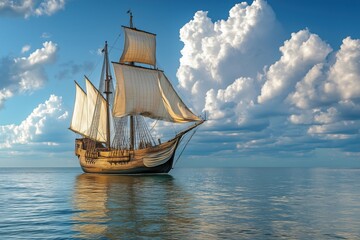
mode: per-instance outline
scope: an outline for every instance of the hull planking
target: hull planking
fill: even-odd
[[[181,137],[177,137],[172,140],[154,147],[150,147],[131,151],[129,150],[109,150],[105,148],[99,147],[91,151],[87,150],[87,141],[91,140],[84,138],[80,139],[76,139],[76,146],[75,153],[78,157],[80,165],[84,172],[89,173],[114,174],[147,174],[168,173],[172,168],[175,154],[180,138]]]

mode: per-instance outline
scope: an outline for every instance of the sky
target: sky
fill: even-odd
[[[172,1],[116,0],[91,1],[81,0],[0,0],[0,167],[78,167],[78,161],[74,154],[74,139],[79,136],[69,130],[75,92],[74,79],[84,87],[83,76],[88,76],[97,86],[102,64],[101,50],[106,40],[110,44],[110,61],[118,61],[123,47],[122,25],[129,26],[128,10],[133,11],[135,27],[157,34],[157,58],[159,68],[163,69],[181,97],[196,113],[206,115],[208,119],[198,130],[191,140],[178,163],[178,167],[341,167],[360,168],[360,28],[360,1],[346,0],[267,0],[244,1],[225,0]]]

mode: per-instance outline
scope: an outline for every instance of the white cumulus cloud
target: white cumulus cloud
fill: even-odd
[[[326,57],[332,50],[329,45],[320,39],[320,37],[315,34],[311,34],[308,30],[303,30],[296,33],[293,33],[290,40],[285,41],[284,45],[280,49],[282,55],[279,61],[270,66],[269,70],[266,74],[266,81],[261,90],[261,94],[258,98],[258,102],[262,103],[280,96],[286,97],[289,92],[295,85],[299,81],[303,78],[304,74],[308,72],[315,64],[323,62]]]
[[[305,29],[284,35],[272,9],[264,0],[255,0],[251,5],[244,3],[237,4],[230,10],[228,19],[214,22],[208,17],[206,11],[197,11],[193,19],[183,26],[180,32],[180,38],[184,45],[177,74],[180,88],[189,95],[187,99],[192,99],[192,104],[197,112],[205,110],[208,114],[209,120],[202,128],[207,139],[201,140],[208,143],[217,142],[214,152],[233,153],[255,152],[267,155],[275,153],[286,156],[302,156],[313,153],[316,149],[331,147],[340,149],[345,152],[360,152],[360,147],[355,142],[360,140],[360,40],[345,36],[340,49],[336,51],[318,35]],[[223,140],[225,144],[217,144]]]
[[[0,135],[2,136],[0,140],[0,148],[13,148],[19,145],[27,145],[31,144],[33,148],[37,146],[46,145],[53,145],[62,140],[61,138],[63,129],[66,129],[68,112],[64,109],[61,96],[52,95],[43,103],[38,105],[26,119],[22,121],[19,125],[13,124],[0,126]]]
[[[200,11],[196,12],[193,19],[180,29],[180,39],[184,43],[184,47],[181,51],[182,55],[177,73],[181,88],[192,94],[193,104],[198,112],[204,109],[205,101],[205,97],[209,89],[225,88],[234,82],[234,79],[241,77],[255,77],[260,69],[275,60],[277,50],[270,46],[281,43],[280,37],[282,34],[274,13],[269,5],[265,1],[259,0],[250,5],[246,3],[241,3],[236,5],[231,9],[227,20],[220,20],[214,23],[210,19],[205,11]]]
[[[0,14],[14,16],[21,16],[25,18],[29,18],[31,16],[39,16],[48,15],[48,16],[52,15],[58,11],[65,8],[66,1],[64,0],[19,0],[15,1],[11,0],[0,0]]]
[[[360,135],[359,131],[360,121],[360,41],[346,37],[343,41],[338,51],[332,53],[333,57],[323,61],[323,62],[313,66],[303,79],[296,84],[295,91],[288,96],[290,103],[298,108],[297,114],[291,115],[289,119],[292,123],[309,125],[307,132],[311,136],[323,139],[332,140],[332,144],[340,143],[340,140],[353,139],[358,142]],[[308,117],[304,118],[305,114]]]
[[[31,92],[42,87],[47,80],[47,76],[45,70],[45,66],[50,63],[54,62],[56,57],[57,51],[57,44],[50,41],[43,43],[43,47],[32,52],[28,57],[24,57],[12,58],[10,56],[6,56],[0,59],[0,73],[1,77],[0,88],[0,108],[7,99],[17,94],[25,92]]]
[[[328,80],[325,85],[324,89],[327,94],[336,94],[339,99],[355,99],[360,97],[360,39],[355,40],[348,37],[344,39],[340,49],[336,55],[336,62],[331,68],[329,73]]]
[[[22,47],[21,53],[25,53],[29,51],[31,48],[31,46],[30,45],[26,45]]]

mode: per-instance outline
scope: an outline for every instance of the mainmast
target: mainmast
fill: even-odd
[[[131,10],[128,10],[127,13],[129,13],[130,17],[130,28],[133,28],[133,16]]]
[[[109,68],[108,49],[108,45],[106,40],[105,45],[104,51],[105,63],[105,70],[106,74],[105,85],[105,90],[104,92],[106,96],[106,137],[107,135],[106,141],[106,145],[109,150],[110,148],[110,103],[109,105],[110,100],[110,96],[108,96],[112,93],[110,90],[110,82],[112,78],[110,74],[109,73]]]
[[[135,146],[135,131],[134,122],[134,118],[131,114],[130,119],[130,150],[134,150]],[[130,28],[134,28],[133,25],[133,16],[131,10],[128,10],[127,12],[130,16]],[[134,65],[134,62],[131,62],[130,65]]]

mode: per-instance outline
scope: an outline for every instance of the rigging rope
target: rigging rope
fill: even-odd
[[[196,133],[197,129],[195,129],[192,133],[185,145],[180,153],[178,157],[174,163],[173,167],[171,168],[174,168],[180,158],[186,147],[195,133]]]
[[[113,44],[110,48],[109,53],[110,54],[113,49],[115,49],[122,50],[114,47],[121,35],[121,33],[119,33],[119,34],[115,40]]]
[[[113,49],[117,49],[114,47],[117,42],[119,39],[121,35],[121,33],[119,33],[119,34],[110,48],[109,53],[110,54]],[[89,76],[89,78],[91,77],[95,70],[97,68],[101,61],[97,61],[96,65],[95,66],[88,76]]]
[[[149,131],[151,132],[157,124],[158,120],[157,118],[155,122]]]

